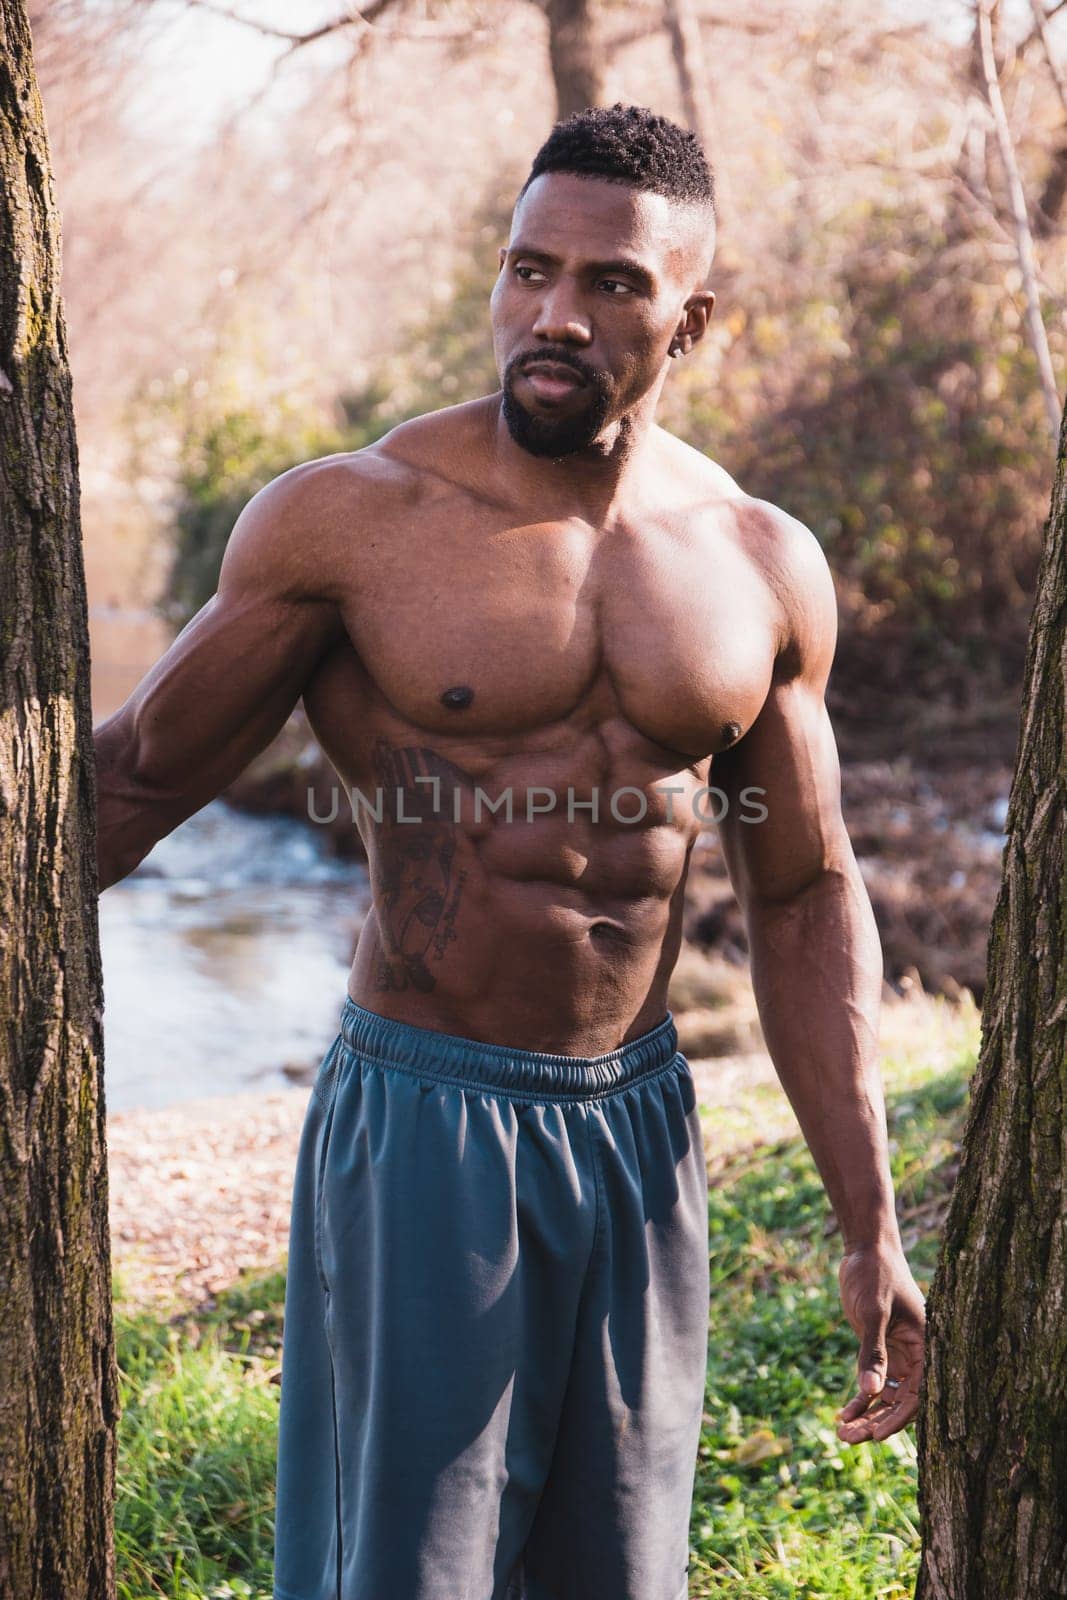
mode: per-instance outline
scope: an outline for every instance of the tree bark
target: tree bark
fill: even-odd
[[[79,527],[78,474],[66,341],[59,295],[59,235],[45,130],[23,0],[0,0],[0,735],[0,1466],[0,1600],[107,1600],[114,1594],[112,1519],[117,1388],[113,1353],[102,1065],[102,994],[97,922],[94,771],[89,692],[87,613]]]
[[[548,21],[550,63],[557,97],[557,118],[561,120],[580,110],[602,104],[604,92],[601,51],[596,30],[596,0],[542,0]]]
[[[1050,1600],[1067,1594],[1067,1002],[1067,778],[1065,702],[1067,683],[1067,427],[1062,428],[1049,523],[1029,642],[1020,742],[1009,810],[1001,892],[991,928],[982,1045],[957,1179],[929,1301],[928,1355],[918,1433],[923,1551],[916,1600]]]

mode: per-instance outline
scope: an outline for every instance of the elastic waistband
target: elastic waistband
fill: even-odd
[[[347,997],[341,1013],[341,1037],[354,1053],[420,1077],[508,1094],[564,1100],[600,1097],[616,1092],[667,1068],[677,1055],[677,1036],[672,1013],[653,1029],[601,1056],[585,1057],[530,1051],[477,1041],[403,1023],[374,1013]]]

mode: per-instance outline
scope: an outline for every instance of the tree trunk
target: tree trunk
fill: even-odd
[[[710,160],[712,156],[711,136],[712,121],[706,64],[699,21],[689,0],[665,0],[664,20],[671,46],[685,117],[689,127],[699,138]]]
[[[0,0],[0,732],[0,1465],[0,1600],[107,1600],[115,1591],[111,1535],[117,1391],[113,1353],[102,1065],[102,1000],[96,898],[94,770],[89,692],[87,613],[79,528],[77,464],[66,343],[59,296],[59,236],[45,130],[23,0]]]
[[[919,1431],[920,1501],[924,1544],[916,1600],[1050,1600],[1067,1595],[1067,960],[1067,780],[1065,700],[1067,681],[1067,431],[1064,426],[1028,651],[1021,734],[1010,806],[1001,891],[991,930],[982,1044],[957,1180],[929,1302],[929,1348]]]
[[[601,104],[603,99],[602,52],[597,38],[596,21],[596,0],[543,0],[549,28],[549,53],[557,100],[557,118],[561,120],[580,110]]]
[[[718,142],[715,136],[715,113],[709,73],[699,18],[690,0],[665,0],[664,23],[670,43],[686,122],[701,143],[715,174],[716,190],[715,208],[718,231],[722,231],[724,214],[729,208],[723,201],[726,185]]]

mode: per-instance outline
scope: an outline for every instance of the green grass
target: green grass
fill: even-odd
[[[904,1600],[913,1593],[918,1554],[913,1436],[908,1432],[881,1443],[848,1448],[837,1441],[833,1420],[855,1377],[856,1341],[840,1310],[836,1278],[841,1240],[825,1236],[826,1207],[815,1169],[803,1145],[792,1140],[729,1158],[714,1171],[710,1203],[712,1299],[707,1391],[692,1524],[691,1600],[730,1596],[732,1600]],[[969,1061],[889,1102],[894,1176],[912,1267],[925,1290],[936,1259],[938,1216],[949,1186],[970,1069]]]
[[[918,1553],[915,1502],[915,1454],[911,1434],[849,1450],[835,1439],[834,1417],[855,1375],[855,1341],[840,1312],[835,1279],[840,1240],[825,1234],[826,1207],[817,1175],[802,1143],[791,1140],[722,1157],[713,1164],[710,1206],[712,1299],[707,1391],[692,1524],[691,1600],[787,1600],[903,1600],[912,1593]],[[117,1514],[118,1600],[268,1600],[270,1593],[279,1354],[284,1273],[236,1286],[209,1313],[163,1325],[147,1317],[119,1319],[117,1341],[123,1393]],[[921,1083],[911,1073],[890,1103],[894,1174],[910,1258],[924,1288],[936,1258],[936,1232],[961,1124],[970,1060]]]
[[[285,1274],[279,1272],[257,1282],[234,1286],[210,1314],[161,1325],[146,1316],[118,1319],[116,1337],[123,1401],[120,1426],[116,1538],[118,1600],[142,1600],[162,1596],[193,1600],[265,1600],[271,1593],[279,1354]]]

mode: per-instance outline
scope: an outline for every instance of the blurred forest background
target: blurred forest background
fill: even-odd
[[[1008,187],[984,83],[973,6],[963,0],[746,0],[370,0],[360,14],[336,0],[33,0],[30,10],[64,221],[65,287],[80,440],[97,718],[115,709],[177,629],[212,594],[222,548],[236,514],[256,487],[298,459],[366,444],[402,418],[495,388],[486,304],[514,196],[558,110],[621,97],[687,121],[703,135],[718,176],[721,212],[714,323],[698,354],[670,376],[660,420],[814,529],[838,582],[843,634],[830,697],[844,754],[847,815],[883,932],[890,979],[947,991],[983,985],[985,934],[995,892],[1027,621],[1054,459]],[[1056,381],[1062,390],[1067,252],[1067,8],[1003,0],[993,21],[997,66],[1037,251],[1037,283]],[[302,811],[313,762],[299,718],[233,793],[247,806]],[[743,960],[743,936],[711,841],[695,871],[688,935]]]

